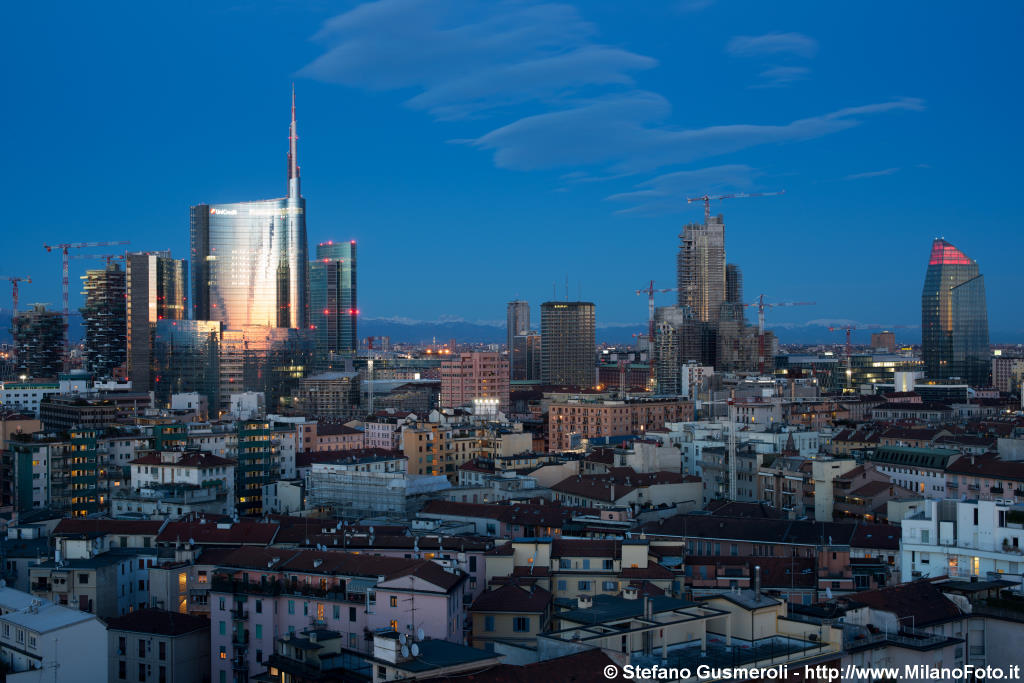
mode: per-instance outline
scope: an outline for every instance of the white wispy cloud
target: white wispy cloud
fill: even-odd
[[[810,73],[810,69],[806,67],[794,66],[777,66],[765,70],[760,73],[761,82],[751,87],[756,88],[763,88],[782,87],[806,79]]]
[[[844,177],[844,180],[853,180],[877,177],[882,176],[886,176],[894,174],[902,170],[898,167],[894,167],[880,170],[851,174]]]
[[[618,213],[636,213],[647,214],[678,213],[686,209],[688,205],[687,198],[704,193],[718,193],[730,189],[746,189],[751,187],[758,172],[747,165],[722,165],[702,169],[674,172],[660,175],[637,184],[633,190],[608,196],[605,200],[633,204],[628,208],[619,210]]]
[[[375,90],[412,89],[419,91],[405,103],[412,108],[424,110],[441,119],[457,119],[491,109],[563,96],[589,88],[633,85],[632,73],[655,67],[655,59],[595,41],[596,27],[582,19],[575,8],[561,4],[504,1],[477,4],[452,0],[380,0],[359,6],[328,21],[313,39],[328,46],[326,52],[301,70],[300,74],[316,79]]]
[[[802,33],[772,33],[756,36],[736,36],[727,43],[726,50],[731,55],[741,57],[752,57],[777,54],[791,54],[802,57],[809,58],[816,54],[818,47],[817,41]]]
[[[754,171],[725,166],[665,173],[754,146],[811,140],[859,126],[867,117],[895,111],[915,111],[924,108],[920,99],[899,98],[783,122],[743,122],[688,128],[673,121],[673,106],[663,95],[637,87],[634,76],[657,66],[657,59],[600,40],[597,27],[583,18],[574,6],[539,0],[494,0],[485,4],[463,0],[379,0],[364,3],[327,21],[312,40],[323,46],[323,53],[300,71],[302,76],[355,88],[406,93],[405,105],[444,121],[474,118],[474,131],[452,141],[490,152],[497,167],[517,170],[562,169],[565,184],[606,181],[647,173],[662,173],[630,191],[611,196],[614,201],[635,202],[637,210],[657,210],[657,201],[670,201],[673,184],[706,182],[702,188],[749,188]],[[818,43],[800,33],[775,33],[759,36],[739,36],[729,41],[728,52],[738,56],[814,56]],[[808,76],[804,67],[783,64],[763,67],[761,87],[778,87]],[[481,132],[480,120],[494,121]]]

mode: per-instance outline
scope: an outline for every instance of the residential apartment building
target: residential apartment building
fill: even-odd
[[[497,400],[497,410],[507,414],[509,407],[509,360],[496,352],[470,352],[454,354],[444,358],[441,365],[441,391],[440,406],[452,408],[467,406],[478,406],[487,407],[492,405],[487,399]]]
[[[122,681],[136,681],[158,683],[196,683],[209,680],[210,664],[210,623],[208,617],[191,615],[150,608],[144,608],[107,620],[107,666],[110,683]]]
[[[578,398],[551,402],[548,409],[549,431],[548,438],[550,451],[567,451],[581,448],[583,439],[590,439],[630,435],[643,436],[650,430],[663,429],[667,423],[693,420],[693,403],[685,400],[666,399],[588,400]]]

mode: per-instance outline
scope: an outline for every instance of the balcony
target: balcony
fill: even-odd
[[[250,636],[248,631],[239,633],[237,631],[232,634],[232,645],[238,648],[247,648],[250,641]]]
[[[990,487],[990,489],[991,494],[996,494],[1000,495],[1004,493],[1004,488],[1001,486],[994,486]]]
[[[249,612],[243,606],[237,606],[230,610],[232,619],[235,620],[244,621],[248,620],[249,616]]]
[[[234,657],[231,661],[232,669],[235,671],[248,671],[249,667],[247,659],[244,657]]]
[[[50,592],[52,587],[50,583],[42,581],[32,582],[30,589],[33,592]]]

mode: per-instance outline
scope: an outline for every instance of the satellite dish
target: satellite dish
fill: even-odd
[[[406,645],[408,639],[407,638],[406,634],[402,633],[403,634],[400,634],[399,640],[402,645]]]
[[[414,643],[411,648],[411,652],[413,657],[419,656],[420,652],[420,649],[418,645]]]
[[[422,627],[421,627],[417,629],[417,635],[416,633],[417,639],[417,641],[421,641],[424,640],[425,635]]]
[[[409,657],[409,649],[404,643],[401,647],[401,654],[403,658],[405,658]],[[415,644],[414,647],[415,649]]]

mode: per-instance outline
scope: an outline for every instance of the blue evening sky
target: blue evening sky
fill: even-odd
[[[921,288],[931,240],[942,235],[978,261],[986,278],[993,341],[1024,341],[1021,298],[1022,4],[985,2],[983,11],[960,2],[865,3],[594,0],[572,4],[518,1],[384,0],[377,2],[248,2],[15,3],[7,8],[2,45],[5,151],[0,182],[6,205],[0,275],[32,275],[20,301],[60,303],[60,258],[43,250],[45,241],[129,239],[132,249],[166,249],[188,257],[188,205],[265,198],[285,193],[289,87],[294,80],[298,96],[300,155],[310,241],[358,239],[360,308],[365,317],[502,321],[505,301],[521,296],[536,305],[565,289],[596,302],[599,324],[645,321],[647,303],[633,291],[653,278],[659,287],[674,287],[677,237],[682,225],[703,215],[683,198],[701,193],[787,190],[784,196],[723,201],[729,260],[743,266],[748,301],[763,292],[772,300],[813,300],[817,306],[773,311],[768,321],[794,325],[823,320],[918,326]],[[77,277],[94,262],[73,260],[73,307],[81,300]]]

